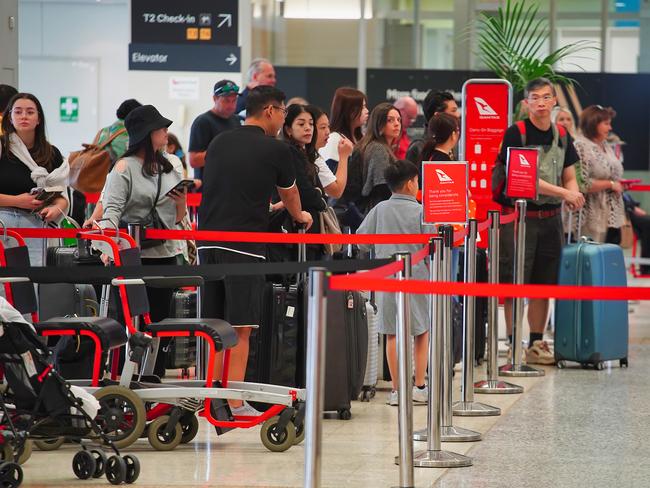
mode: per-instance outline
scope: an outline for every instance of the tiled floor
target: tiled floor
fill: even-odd
[[[415,472],[416,486],[467,487],[533,486],[542,487],[648,486],[650,477],[650,425],[647,407],[650,403],[650,319],[650,303],[632,304],[631,326],[630,369],[621,371],[617,365],[601,372],[571,368],[560,371],[550,367],[543,378],[518,378],[512,381],[525,387],[524,395],[481,395],[479,401],[502,407],[501,417],[455,418],[456,425],[480,431],[485,439],[477,443],[443,444],[443,448],[470,454],[474,459],[474,467],[446,470],[417,468]],[[126,451],[139,455],[143,471],[137,486],[301,487],[303,478],[304,447],[295,446],[285,453],[269,453],[259,441],[259,429],[231,432],[219,438],[204,422],[196,440],[171,452],[153,452],[146,441],[140,441]],[[354,403],[352,421],[324,420],[323,487],[356,487],[397,486],[399,469],[392,463],[397,451],[397,409],[385,405],[387,391],[380,391],[370,403]],[[73,447],[66,447],[47,453],[36,451],[25,465],[25,486],[107,486],[106,481],[79,481],[73,475],[70,464],[75,451]],[[415,429],[426,425],[426,408],[418,405],[415,409]],[[415,449],[425,449],[426,443],[415,443]]]

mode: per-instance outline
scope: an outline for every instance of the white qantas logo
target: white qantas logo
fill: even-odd
[[[436,174],[438,178],[441,183],[453,183],[453,182],[452,178],[447,175],[442,169],[436,169]]]
[[[494,109],[483,99],[479,97],[474,97],[474,100],[479,113],[479,115],[486,116],[496,116],[498,115]]]
[[[523,154],[519,154],[519,158],[520,164],[523,168],[524,167],[530,168],[531,166],[530,162],[527,160]]]

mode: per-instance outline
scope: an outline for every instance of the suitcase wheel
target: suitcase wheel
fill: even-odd
[[[628,363],[628,359],[627,357],[625,358],[620,359],[619,364],[621,368],[626,367],[624,368],[628,368],[629,364]]]
[[[351,413],[350,409],[342,409],[338,411],[338,415],[339,419],[344,420],[350,420],[352,416]]]
[[[594,363],[594,369],[598,370],[599,371],[603,370],[605,366],[605,364],[603,361],[599,361],[599,362]]]
[[[558,360],[556,365],[558,369],[564,369],[566,366],[566,361],[562,360]]]

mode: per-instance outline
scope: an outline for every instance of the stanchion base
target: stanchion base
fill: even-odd
[[[499,375],[503,376],[518,377],[534,377],[545,376],[545,370],[535,368],[526,364],[514,365],[510,363],[505,365],[504,365],[499,368]]]
[[[479,402],[473,401],[469,402],[457,401],[452,406],[452,412],[454,416],[497,416],[501,414],[500,408],[492,406]]]
[[[473,442],[481,440],[481,434],[477,432],[471,430],[453,426],[441,426],[441,442]]]
[[[499,380],[485,380],[474,383],[474,393],[481,394],[518,394],[523,393],[524,390],[522,386]]]
[[[454,452],[441,450],[439,451],[423,451],[414,452],[414,467],[435,468],[444,468],[467,467],[473,464],[472,458]]]
[[[423,428],[425,429],[418,430],[414,432],[413,436],[413,440],[416,441],[422,441],[426,442],[428,438],[428,433],[427,428]]]

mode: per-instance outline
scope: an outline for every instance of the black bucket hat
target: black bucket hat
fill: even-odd
[[[153,105],[144,105],[131,111],[124,120],[125,127],[127,130],[129,138],[129,149],[141,142],[153,131],[170,126],[173,122],[167,118],[163,117]]]

